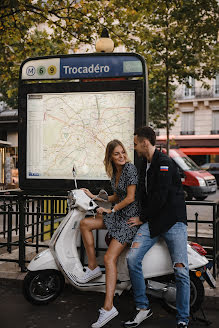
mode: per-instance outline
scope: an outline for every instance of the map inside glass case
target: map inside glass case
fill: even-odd
[[[134,158],[133,139],[135,120],[135,91],[105,91],[103,92],[80,92],[58,93],[35,93],[27,94],[27,143],[26,154],[27,158],[26,173],[26,179],[72,179],[72,168],[74,164],[77,175],[77,179],[85,180],[89,179],[96,180],[105,180],[109,178],[106,175],[103,162],[107,143],[113,139],[119,139],[123,143],[127,150],[130,159],[133,163]]]

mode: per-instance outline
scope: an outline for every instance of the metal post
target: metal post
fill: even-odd
[[[199,215],[196,211],[195,216],[195,237],[197,243],[198,241],[198,215]]]
[[[216,268],[217,264],[216,261],[217,253],[216,255],[217,251],[217,247],[216,243],[217,245],[216,228],[216,223],[217,213],[217,209],[216,204],[213,204],[213,275],[216,280],[216,270],[217,272]]]
[[[32,210],[31,208],[32,213],[31,217],[31,221],[32,237],[32,243],[34,242],[35,226],[35,221],[34,223],[35,219],[34,213],[35,211],[35,201],[33,198],[31,204]]]
[[[52,198],[51,199],[51,216],[50,220],[51,224],[50,234],[50,238],[51,238],[54,232],[54,202],[56,202],[56,200]]]
[[[15,206],[16,214],[16,236],[19,232],[19,207],[17,201],[16,202]]]
[[[3,209],[3,238],[5,238],[6,232],[6,202],[4,198]]]
[[[19,266],[21,267],[21,271],[24,272],[26,271],[25,262],[25,198],[23,197],[26,197],[21,195],[19,196],[18,197],[18,201],[20,214],[19,227]]]
[[[45,217],[47,222],[48,218],[48,201],[47,199],[43,200],[45,199],[40,199],[40,203],[38,204],[41,204],[41,212],[44,212],[45,214],[46,215],[41,215],[40,228],[41,226],[40,231],[41,237],[40,239],[42,243],[44,240],[44,231],[45,223],[44,225]],[[46,204],[46,209],[45,206],[45,202]]]
[[[11,244],[12,242],[12,215],[11,211],[12,213],[12,208],[11,204],[9,205],[8,206],[8,221],[7,236],[7,250],[10,254],[12,250]]]
[[[40,205],[41,201],[39,198],[37,201],[37,211],[36,226],[36,253],[40,252],[39,251],[39,227],[40,217],[42,222],[43,219],[42,216],[40,212]]]

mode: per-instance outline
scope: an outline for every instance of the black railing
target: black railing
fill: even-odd
[[[26,258],[26,248],[34,248],[34,253],[38,253],[40,247],[48,247],[47,241],[50,239],[61,220],[67,213],[67,196],[28,196],[20,194],[16,195],[0,195],[0,251],[1,255],[0,262],[17,262],[22,270],[20,271],[25,271],[26,263],[29,262]],[[18,249],[18,257],[16,258],[9,256],[14,249]]]
[[[27,248],[32,249],[31,258],[38,252],[40,248],[44,248],[48,247],[48,242],[62,219],[67,213],[67,196],[29,196],[18,193],[14,195],[8,195],[0,194],[0,262],[17,262],[22,271],[26,271],[26,265],[30,260],[27,253]],[[213,274],[216,279],[217,267],[219,256],[219,223],[218,212],[219,214],[218,204],[213,202],[187,201],[186,204],[191,207],[198,206],[198,212],[196,209],[194,214],[188,216],[188,222],[189,240],[197,242],[201,244],[206,249],[208,253],[207,257],[213,261]],[[208,207],[212,209],[211,217],[206,219],[201,218],[202,209]],[[98,232],[96,238],[97,251],[101,250],[98,246]],[[18,251],[16,256],[11,256],[16,248]],[[84,253],[82,247],[81,254],[82,258]],[[205,228],[203,233],[201,226]]]
[[[188,232],[189,240],[196,242],[202,245],[207,252],[207,258],[213,261],[213,274],[216,279],[217,272],[217,267],[219,267],[219,203],[214,202],[200,201],[186,201],[187,206],[199,206],[199,212],[195,211],[193,219],[188,215],[188,225],[193,224],[192,230],[188,228]],[[210,217],[207,219],[200,218],[202,211],[203,207],[210,207]],[[204,231],[200,228],[201,224],[204,228],[205,226]]]

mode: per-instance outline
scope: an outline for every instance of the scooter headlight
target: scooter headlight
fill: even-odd
[[[76,199],[73,191],[69,191],[68,193],[68,197],[67,202],[69,208],[72,208],[76,201]]]
[[[42,255],[43,257],[43,254],[48,250],[45,250],[35,256],[34,259],[34,261],[38,260]]]

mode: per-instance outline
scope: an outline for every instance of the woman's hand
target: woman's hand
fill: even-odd
[[[80,189],[83,190],[87,196],[91,198],[92,199],[96,196],[92,194],[89,190],[90,189],[82,188]]]
[[[110,214],[112,212],[111,209],[107,209],[102,207],[98,207],[100,208],[97,208],[97,213],[101,214],[106,213]]]
[[[143,224],[143,222],[141,221],[139,217],[131,217],[127,222],[127,224],[131,227]]]

